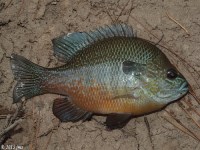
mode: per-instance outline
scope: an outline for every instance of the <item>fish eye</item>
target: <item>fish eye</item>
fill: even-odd
[[[168,69],[167,72],[167,78],[170,79],[175,79],[177,76],[177,71],[173,69]]]

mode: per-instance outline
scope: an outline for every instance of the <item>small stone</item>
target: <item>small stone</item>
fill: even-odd
[[[57,1],[54,1],[50,3],[53,5],[57,5]]]

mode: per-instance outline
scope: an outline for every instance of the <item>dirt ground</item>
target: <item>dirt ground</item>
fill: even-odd
[[[96,27],[118,21],[126,22],[134,27],[137,32],[137,36],[156,42],[164,35],[162,41],[166,43],[176,54],[180,56],[200,73],[200,0],[195,0],[191,1],[187,0],[172,1],[162,0],[134,0],[129,2],[128,0],[0,0],[0,117],[0,133],[6,124],[6,116],[15,112],[17,105],[12,103],[12,91],[15,83],[10,67],[9,58],[12,53],[17,53],[42,66],[47,67],[54,67],[62,64],[53,56],[51,40],[61,34],[76,31],[84,31],[92,29]],[[104,122],[105,117],[95,117],[99,122],[92,120],[88,122],[68,123],[61,123],[52,115],[52,105],[53,99],[59,96],[49,94],[35,97],[26,103],[25,110],[22,120],[16,128],[10,133],[10,137],[5,141],[4,146],[8,145],[23,146],[23,149],[34,149],[83,150],[177,150],[200,150],[200,142],[196,139],[200,138],[200,129],[194,123],[192,118],[180,107],[180,103],[175,103],[168,106],[165,110],[142,117],[132,119],[124,128],[111,131],[107,131],[105,127],[100,122]],[[182,64],[181,61],[171,56],[167,50],[163,50],[169,58],[179,69],[184,75],[193,87],[198,97],[200,97],[200,91],[196,83],[200,83],[199,77],[197,77],[193,69]],[[169,114],[177,118],[177,122],[181,122],[194,133],[196,137],[188,135],[167,121],[173,118]],[[200,107],[193,98],[193,106],[200,114]],[[186,101],[192,97],[187,95],[181,102]],[[154,38],[147,30],[147,29],[158,37],[158,39]],[[177,20],[186,30],[179,26],[173,19]],[[200,124],[200,118],[196,117],[196,122]],[[193,73],[188,73],[187,68]]]

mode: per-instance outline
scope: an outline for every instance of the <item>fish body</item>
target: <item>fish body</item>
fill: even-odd
[[[53,40],[54,52],[58,58],[65,62],[65,65],[54,68],[44,68],[32,63],[24,58],[14,54],[11,60],[13,73],[18,82],[14,90],[14,102],[18,102],[23,96],[27,99],[39,94],[52,93],[68,96],[64,98],[59,98],[54,101],[53,110],[54,114],[62,121],[77,121],[81,119],[85,119],[93,113],[104,114],[115,114],[115,116],[126,115],[120,118],[127,118],[127,116],[135,116],[144,114],[159,110],[169,103],[178,99],[187,93],[188,89],[188,84],[185,79],[170,62],[161,50],[154,44],[145,40],[135,36],[130,26],[123,24],[119,24],[101,28],[88,32],[78,32],[59,37]],[[112,116],[110,124],[122,122],[124,120]]]
[[[84,53],[80,53],[71,59],[69,63],[61,67],[57,68],[55,73],[50,73],[51,80],[47,79],[47,85],[48,91],[54,92],[58,94],[66,95],[70,95],[74,103],[81,108],[92,112],[101,113],[131,113],[139,115],[145,112],[152,111],[153,107],[157,108],[158,106],[161,107],[165,103],[158,103],[149,98],[144,97],[144,92],[138,88],[143,84],[135,75],[127,75],[123,72],[122,67],[122,63],[127,60],[145,65],[150,57],[150,59],[154,59],[159,55],[160,51],[147,42],[141,39],[132,38],[114,37],[114,38],[98,41],[93,45],[85,49]],[[142,56],[142,50],[140,47],[142,45],[147,52],[147,56]],[[134,97],[134,92],[137,92],[138,96]]]

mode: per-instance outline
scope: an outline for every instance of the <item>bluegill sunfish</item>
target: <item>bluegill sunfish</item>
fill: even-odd
[[[125,24],[116,24],[109,26],[101,27],[92,31],[86,32],[77,32],[70,34],[61,36],[52,40],[53,44],[54,53],[56,57],[65,62],[65,65],[54,68],[44,68],[33,63],[21,56],[14,54],[11,57],[11,65],[15,78],[18,82],[14,89],[13,94],[14,103],[19,102],[23,96],[28,99],[34,96],[49,93],[53,93],[65,96],[64,98],[58,98],[54,100],[53,109],[53,114],[62,121],[66,122],[70,121],[75,122],[81,120],[85,120],[93,114],[103,114],[107,115],[106,123],[108,127],[125,122],[129,117],[141,115],[159,110],[171,102],[178,99],[187,93],[188,89],[188,84],[186,80],[170,62],[162,51],[154,44],[146,40],[136,37],[131,27]]]

